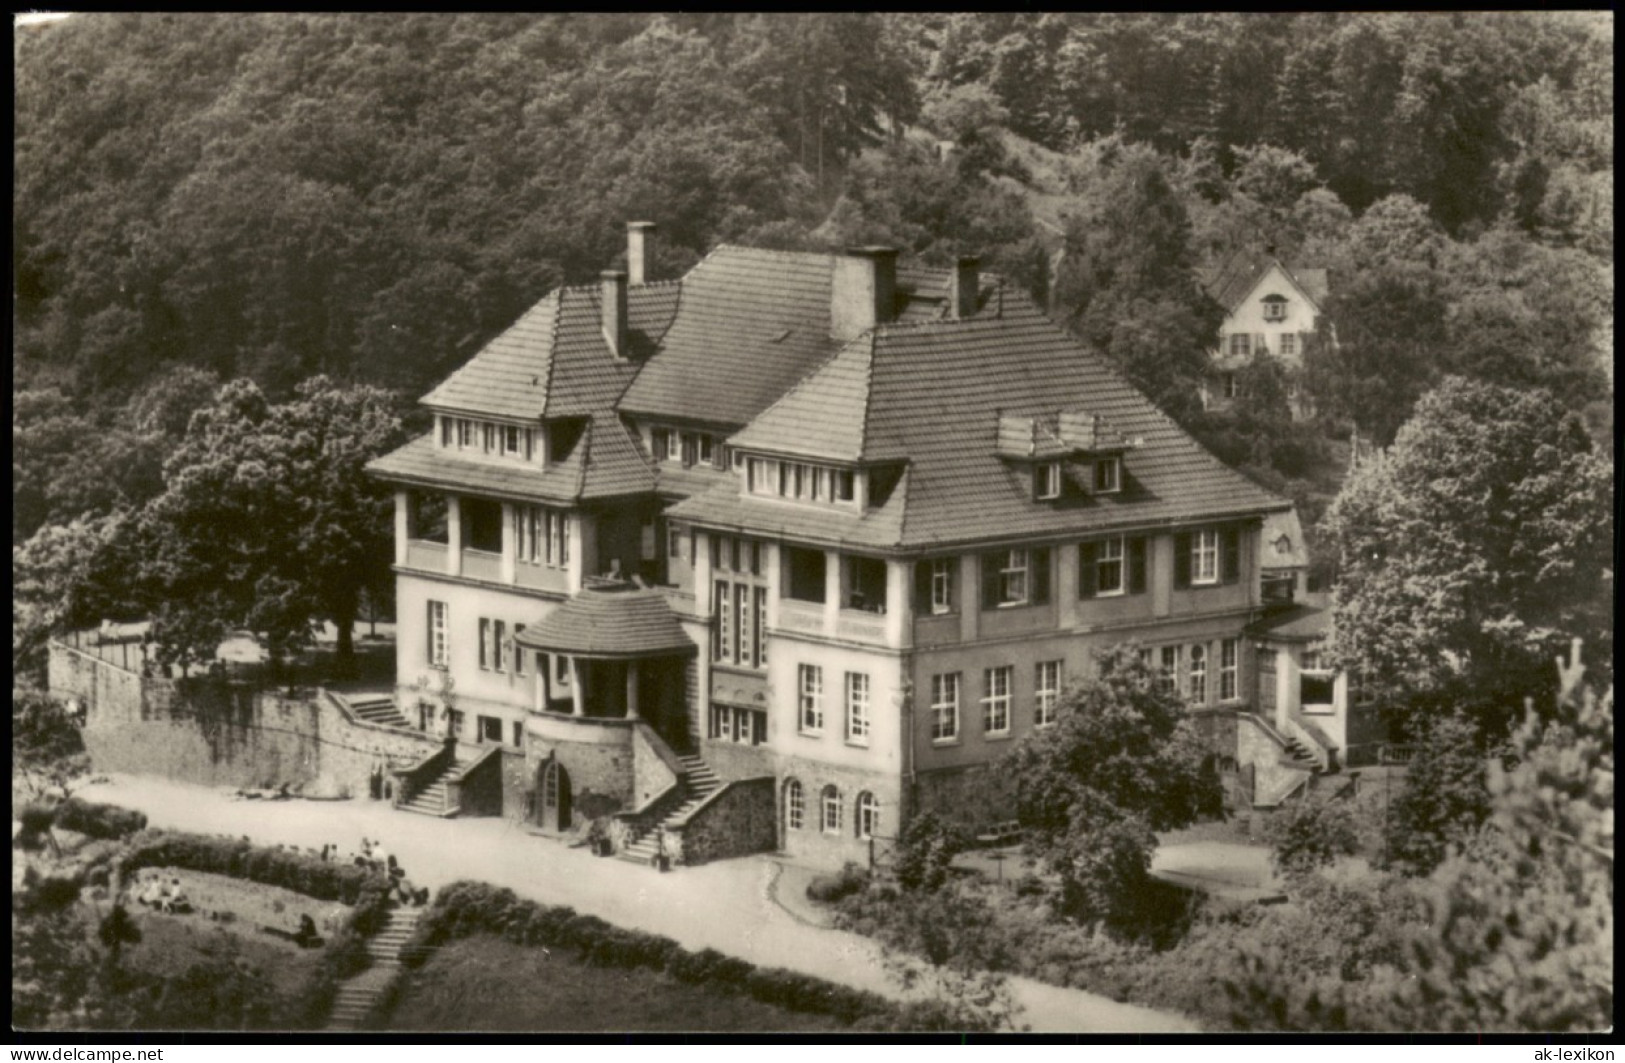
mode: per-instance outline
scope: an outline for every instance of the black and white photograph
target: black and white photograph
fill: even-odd
[[[1125,1045],[1300,1044],[1362,1034],[1595,1045],[1614,1029],[1614,14],[1610,11],[535,13],[14,13],[12,1039],[38,1045],[307,1041],[320,1056],[470,1035],[655,1042],[983,1043],[1086,1035]]]

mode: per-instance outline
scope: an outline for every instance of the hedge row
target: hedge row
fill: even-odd
[[[173,867],[225,875],[291,890],[316,899],[342,902],[356,908],[351,926],[364,937],[376,931],[385,919],[390,888],[388,878],[374,869],[324,861],[297,851],[252,846],[247,840],[153,830],[145,831],[133,838],[123,863],[126,874],[148,867]]]
[[[144,813],[114,805],[85,802],[74,796],[57,806],[54,826],[98,839],[122,839],[145,829],[148,821]]]
[[[519,898],[512,890],[478,882],[460,881],[444,888],[418,926],[412,946],[435,946],[480,933],[492,933],[518,945],[575,949],[583,962],[606,967],[640,967],[665,972],[686,983],[711,985],[746,994],[759,1001],[795,1011],[829,1015],[849,1024],[864,1019],[885,1021],[897,1015],[895,1007],[881,996],[781,968],[763,968],[711,949],[689,951],[670,938],[618,927],[567,907],[549,906]],[[408,963],[415,966],[426,959],[424,948],[408,949]]]

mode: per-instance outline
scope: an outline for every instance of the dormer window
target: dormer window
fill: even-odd
[[[1061,466],[1059,462],[1043,462],[1034,467],[1034,495],[1037,500],[1051,500],[1059,498],[1061,491]]]
[[[503,453],[509,455],[520,456],[523,452],[524,434],[518,426],[506,425],[503,429]]]
[[[854,501],[854,473],[850,470],[835,470],[834,475],[834,501]]]
[[[1097,494],[1116,493],[1121,489],[1121,458],[1113,456],[1096,460],[1094,464],[1094,489]]]
[[[1264,321],[1284,321],[1287,315],[1287,302],[1286,298],[1277,294],[1273,294],[1264,297],[1262,301]]]

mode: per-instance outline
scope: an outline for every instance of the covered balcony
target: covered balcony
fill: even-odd
[[[685,692],[687,661],[699,651],[670,609],[664,592],[638,584],[594,579],[579,594],[515,636],[519,646],[538,653],[532,714],[527,731],[547,741],[598,744],[630,744],[633,722],[646,721],[673,749],[684,750],[691,746]]]

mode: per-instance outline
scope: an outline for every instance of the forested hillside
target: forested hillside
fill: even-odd
[[[14,540],[151,500],[189,415],[223,383],[244,376],[278,402],[313,374],[418,396],[555,284],[588,281],[620,255],[626,219],[659,222],[653,275],[674,277],[721,240],[810,249],[884,240],[930,262],[968,251],[1027,289],[1221,455],[1274,487],[1306,497],[1332,439],[1353,428],[1386,443],[1418,397],[1449,372],[1550,391],[1606,431],[1612,389],[1612,21],[1579,13],[1295,15],[89,15],[20,31],[16,45]],[[1332,270],[1330,314],[1342,347],[1311,355],[1304,385],[1319,399],[1322,424],[1289,424],[1280,381],[1262,364],[1239,409],[1218,416],[1200,411],[1195,386],[1219,316],[1193,272],[1267,245],[1295,263]]]

